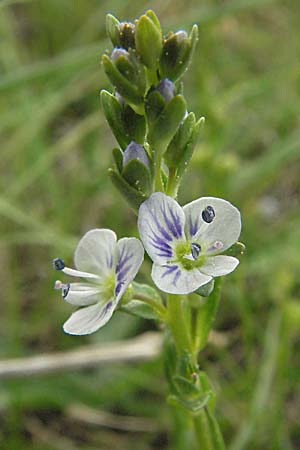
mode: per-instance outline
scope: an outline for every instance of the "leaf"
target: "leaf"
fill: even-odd
[[[156,70],[160,58],[162,47],[162,37],[161,30],[157,26],[157,17],[154,22],[150,17],[146,15],[142,15],[137,22],[136,27],[136,32],[135,36],[136,48],[142,62],[151,70]]]
[[[115,97],[115,96],[104,90],[102,90],[100,95],[103,108],[107,121],[109,125],[112,130],[115,137],[122,149],[125,149],[130,142],[131,138],[127,135],[123,125],[123,109],[119,102]]]
[[[186,111],[186,103],[184,97],[181,95],[175,95],[165,107],[161,113],[151,127],[149,132],[148,139],[151,145],[158,150],[164,150],[167,145],[174,135],[180,123],[183,118]]]
[[[135,212],[137,213],[139,208],[140,204],[146,200],[147,196],[144,195],[130,186],[123,177],[112,169],[107,169],[112,182],[121,194],[128,202]]]
[[[146,304],[140,300],[136,299],[132,299],[126,306],[122,306],[122,310],[130,314],[146,319],[154,320],[158,320],[160,318],[159,317],[155,311],[150,305]]]

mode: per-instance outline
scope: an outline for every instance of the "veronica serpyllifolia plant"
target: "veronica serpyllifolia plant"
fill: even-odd
[[[74,259],[76,270],[68,268],[60,258],[53,261],[55,269],[81,280],[73,283],[56,281],[55,288],[61,290],[64,301],[80,308],[64,323],[63,328],[66,333],[80,335],[93,333],[106,324],[114,312],[120,309],[143,317],[152,317],[163,325],[165,332],[165,365],[170,388],[169,401],[194,423],[196,447],[202,450],[218,450],[226,448],[214,412],[214,393],[208,378],[198,364],[198,353],[206,344],[217,308],[220,294],[220,278],[235,270],[240,261],[235,257],[243,253],[243,245],[237,242],[241,231],[241,217],[237,208],[224,199],[212,197],[200,197],[181,207],[176,200],[179,187],[197,144],[204,118],[197,119],[194,113],[188,111],[182,88],[182,77],[191,62],[198,35],[197,25],[193,26],[190,34],[183,30],[163,34],[159,20],[153,11],[148,11],[133,22],[121,22],[109,13],[107,17],[107,33],[113,45],[102,57],[103,68],[113,87],[113,92],[101,91],[101,97],[104,114],[116,140],[116,147],[112,150],[113,166],[109,171],[112,182],[123,198],[138,216],[138,229],[141,241],[135,238],[123,238],[118,241],[114,232],[106,229],[94,229],[86,233],[77,246]],[[144,248],[153,262],[151,276],[155,287],[133,281],[143,261]]]

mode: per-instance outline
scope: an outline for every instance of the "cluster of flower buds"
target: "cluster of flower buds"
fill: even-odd
[[[187,113],[186,101],[183,96],[180,79],[190,63],[197,40],[198,30],[195,24],[189,36],[185,31],[170,32],[164,37],[158,19],[153,11],[148,11],[134,22],[120,22],[112,15],[108,13],[106,23],[107,33],[114,47],[112,51],[103,55],[102,61],[105,72],[114,88],[113,94],[103,90],[101,96],[104,114],[120,147],[113,149],[114,167],[109,172],[113,183],[135,211],[154,191],[161,191],[175,196],[182,175],[193,153],[203,119],[197,121],[194,113]]]

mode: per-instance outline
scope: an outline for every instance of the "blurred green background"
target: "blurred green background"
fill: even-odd
[[[99,90],[110,87],[99,64],[101,52],[110,47],[105,35],[105,14],[110,11],[123,20],[132,20],[149,8],[154,9],[165,30],[190,29],[193,23],[199,23],[200,37],[193,63],[184,78],[186,96],[190,110],[207,118],[203,133],[179,196],[183,204],[202,195],[222,196],[241,209],[243,220],[242,240],[248,248],[238,270],[226,279],[216,325],[225,344],[209,345],[199,359],[218,391],[217,414],[230,450],[292,450],[300,447],[299,405],[300,401],[299,381],[300,373],[299,339],[300,311],[299,297],[300,243],[300,115],[299,39],[300,5],[299,0],[187,0],[183,1],[91,0],[0,0],[0,139],[1,147],[0,170],[0,309],[1,359],[72,349],[89,344],[129,338],[156,327],[152,323],[119,314],[101,331],[89,337],[78,338],[64,335],[60,327],[72,310],[52,288],[55,277],[51,267],[51,259],[60,255],[70,264],[77,239],[92,227],[111,227],[121,236],[136,235],[136,218],[111,185],[107,175],[114,140],[100,107]],[[6,450],[110,450],[142,450],[176,448],[168,439],[169,419],[162,361],[158,358],[147,363],[119,364],[21,379],[0,380],[0,448]],[[153,419],[159,424],[153,432],[127,432],[75,422],[68,414],[69,406],[75,403],[117,414]],[[140,280],[148,280],[150,265],[145,264]],[[178,443],[176,450],[187,450]]]

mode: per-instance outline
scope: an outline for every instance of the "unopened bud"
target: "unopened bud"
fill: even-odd
[[[128,58],[129,56],[129,54],[125,49],[121,48],[114,48],[111,54],[111,60],[115,62],[119,57],[123,57]]]
[[[124,151],[123,156],[123,167],[125,167],[130,161],[135,160],[139,161],[140,162],[145,165],[148,169],[150,168],[149,164],[149,160],[147,154],[145,150],[141,145],[136,143],[137,142],[132,141],[126,148]]]
[[[164,78],[164,79],[160,81],[156,87],[156,89],[162,96],[166,102],[168,102],[174,97],[175,91],[175,87],[172,81],[167,78]]]
[[[122,22],[119,24],[118,31],[118,35],[119,41],[122,47],[126,49],[133,48],[135,48],[135,26],[133,23],[129,22]]]

